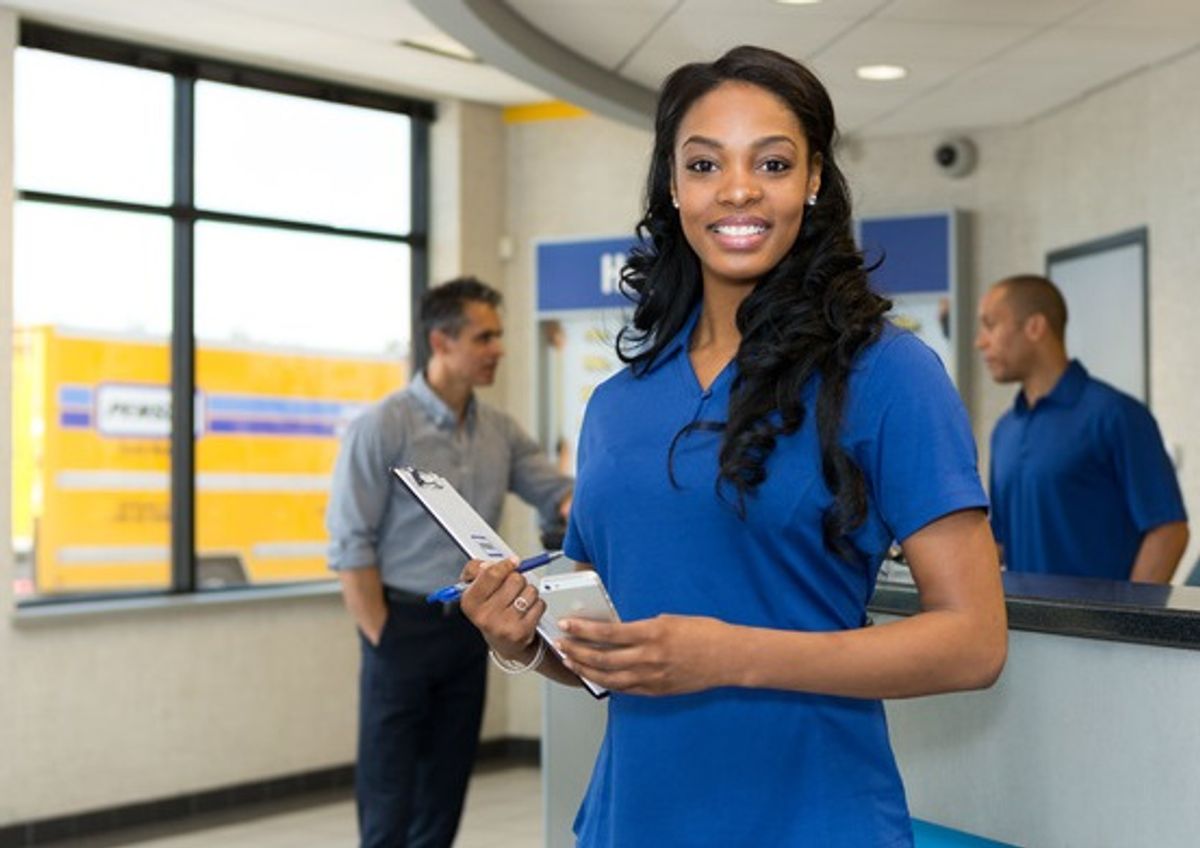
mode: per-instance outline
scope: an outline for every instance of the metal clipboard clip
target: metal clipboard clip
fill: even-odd
[[[424,488],[444,489],[447,484],[444,478],[437,474],[429,471],[424,471],[412,466],[406,466],[402,469],[407,472],[418,485]]]

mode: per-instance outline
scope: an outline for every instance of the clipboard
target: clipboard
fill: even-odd
[[[462,552],[472,559],[495,560],[520,557],[457,491],[448,481],[435,473],[408,466],[393,466],[390,471],[416,499],[429,515],[447,534]],[[537,632],[551,650],[558,654],[553,641],[557,628],[554,622],[547,622],[544,615],[537,627]],[[586,691],[598,700],[607,697],[609,691],[585,678],[579,677]]]
[[[517,556],[515,552],[459,493],[448,481],[435,473],[408,466],[391,468],[393,473],[469,559],[498,560]]]

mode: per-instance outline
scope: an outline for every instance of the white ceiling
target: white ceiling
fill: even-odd
[[[556,84],[574,59],[625,87],[651,90],[679,63],[712,58],[735,44],[757,42],[809,61],[831,88],[844,130],[863,135],[940,131],[1024,122],[1142,69],[1200,47],[1200,0],[825,0],[817,5],[785,6],[770,0],[475,0],[145,0],[0,0],[0,4],[47,22],[313,74],[328,75],[394,91],[512,104],[580,93],[579,83]],[[577,55],[556,53],[547,73],[527,74],[528,63],[506,60],[503,52],[479,50],[470,27],[443,33],[416,9],[420,6],[445,27],[455,21],[439,12],[452,6],[471,14],[487,6],[524,19],[542,37]],[[537,84],[526,83],[495,67],[447,59],[395,45],[400,38],[443,39],[453,36]],[[886,62],[907,66],[908,78],[892,83],[862,83],[853,73],[860,64]],[[586,105],[603,109],[603,97]]]
[[[548,99],[548,94],[488,65],[454,60],[396,45],[400,39],[450,40],[404,0],[0,0],[0,6],[15,9],[24,17],[61,26],[252,64],[258,64],[311,75],[324,76],[396,92],[435,97],[449,97],[503,104],[524,103]]]
[[[1200,46],[1200,0],[827,0],[815,5],[782,5],[769,0],[511,0],[508,5],[549,37],[629,80],[654,89],[670,70],[683,62],[712,58],[736,44],[753,43],[777,49],[811,63],[830,88],[843,128],[863,135],[942,130],[1024,122],[1127,75]],[[878,63],[902,64],[910,71],[906,79],[888,84],[859,81],[854,72],[859,65]]]

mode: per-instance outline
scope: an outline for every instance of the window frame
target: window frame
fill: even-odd
[[[18,46],[168,73],[174,78],[173,189],[171,205],[166,206],[16,188],[16,200],[21,201],[148,214],[169,218],[172,223],[172,311],[170,348],[172,408],[170,456],[170,583],[166,589],[137,592],[91,593],[62,597],[21,599],[17,608],[197,593],[195,530],[195,336],[195,242],[197,222],[209,221],[408,244],[411,252],[411,298],[414,308],[428,287],[430,127],[436,116],[435,105],[420,99],[74,31],[34,22],[21,22]],[[410,119],[411,217],[408,233],[343,228],[325,224],[199,208],[195,204],[195,83],[202,80],[407,115]],[[225,591],[268,591],[297,584],[275,584],[203,590],[203,594]],[[417,309],[412,309],[411,339],[418,338]]]

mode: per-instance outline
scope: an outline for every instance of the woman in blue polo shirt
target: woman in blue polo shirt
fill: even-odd
[[[578,480],[565,548],[569,556],[599,571],[625,623],[567,622],[566,666],[540,649],[533,627],[545,606],[510,563],[468,564],[463,607],[500,657],[567,683],[576,671],[612,690],[606,735],[575,826],[580,846],[906,846],[913,840],[904,794],[891,752],[881,700],[987,686],[999,673],[1005,654],[1005,622],[997,561],[966,414],[937,357],[912,335],[889,326],[883,316],[890,304],[872,291],[852,236],[849,192],[833,157],[834,116],[827,92],[806,68],[780,54],[746,46],[713,63],[686,65],[669,77],[660,93],[641,247],[624,272],[637,309],[619,345],[629,367],[598,388],[589,403],[579,449]],[[899,539],[920,589],[922,613],[884,626],[867,626],[866,609],[882,555]]]

